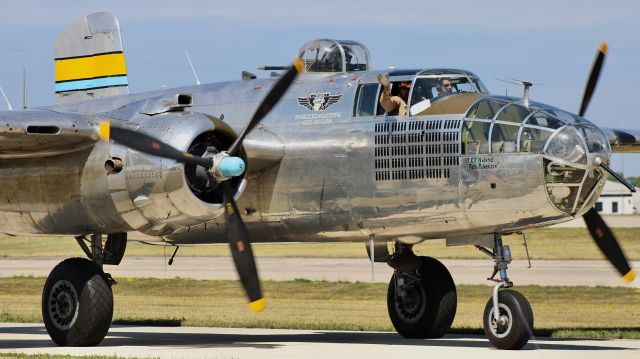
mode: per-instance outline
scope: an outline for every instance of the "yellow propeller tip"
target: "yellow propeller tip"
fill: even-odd
[[[293,64],[296,69],[298,73],[302,73],[303,69],[303,64],[304,66],[303,60],[300,58],[296,58]]]
[[[265,298],[260,298],[262,299],[259,299],[250,303],[249,304],[249,308],[254,312],[260,312],[264,310],[266,306],[266,302]]]
[[[627,282],[632,282],[635,280],[636,274],[635,270],[631,269],[628,273],[623,276],[623,280]]]
[[[110,122],[105,120],[103,120],[102,122],[101,120],[99,127],[99,131],[100,137],[104,140],[108,141],[110,137]]]
[[[599,51],[604,54],[606,55],[608,50],[608,46],[605,42],[601,42],[599,46]]]

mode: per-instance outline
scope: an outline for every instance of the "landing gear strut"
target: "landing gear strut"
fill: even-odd
[[[393,325],[399,334],[406,338],[439,338],[448,332],[455,316],[457,304],[457,297],[455,285],[449,272],[442,263],[432,257],[418,257],[413,254],[410,245],[396,244],[396,251],[387,263],[396,269],[388,287],[387,304],[389,315]]]
[[[89,258],[74,258],[66,259],[55,267],[48,277],[44,287],[42,298],[42,313],[45,326],[52,340],[60,346],[91,346],[99,344],[106,335],[110,327],[113,314],[113,296],[111,287],[115,282],[110,275],[102,271],[102,264],[112,264],[121,260],[123,254],[126,241],[126,234],[108,235],[107,246],[103,245],[101,235],[93,235],[91,239],[91,249],[85,244],[83,239],[79,237],[79,242]],[[108,249],[119,249],[115,252],[108,253]]]
[[[483,325],[485,334],[488,339],[496,348],[509,350],[522,348],[528,341],[532,334],[534,319],[530,304],[522,294],[512,289],[513,285],[507,275],[508,265],[511,261],[511,254],[508,246],[504,246],[500,234],[494,234],[494,248],[493,252],[478,246],[478,249],[492,257],[495,262],[493,274],[489,279],[498,282],[494,287],[492,296],[486,304],[483,317]],[[499,273],[501,275],[499,280],[493,278]]]

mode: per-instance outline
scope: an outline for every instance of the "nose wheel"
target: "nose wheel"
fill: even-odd
[[[488,301],[485,307],[483,317],[483,324],[485,335],[490,342],[498,349],[511,350],[522,348],[533,334],[533,326],[534,320],[532,308],[526,298],[520,293],[509,288],[513,287],[513,283],[509,279],[507,273],[508,265],[511,261],[511,253],[508,246],[504,246],[500,234],[494,234],[494,250],[492,251],[476,245],[479,250],[493,258],[495,263],[493,273],[488,279],[497,282],[493,289],[492,297]],[[493,279],[498,273],[501,279]]]
[[[484,310],[483,321],[484,331],[487,338],[496,348],[508,350],[519,349],[525,345],[532,334],[533,323],[534,321],[532,309],[526,298],[519,292],[512,290],[501,290],[498,294],[498,309],[496,312],[493,298],[489,299]]]

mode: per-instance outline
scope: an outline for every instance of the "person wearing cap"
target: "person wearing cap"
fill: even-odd
[[[390,81],[388,75],[377,74],[378,81],[383,87],[383,91],[379,101],[381,106],[384,108],[388,115],[396,115],[403,116],[407,114],[407,104],[409,92],[411,85],[411,81],[404,81],[400,83],[399,88],[398,96],[391,96]]]

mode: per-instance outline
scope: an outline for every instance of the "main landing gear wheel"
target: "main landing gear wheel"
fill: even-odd
[[[501,290],[498,294],[498,306],[500,314],[499,318],[495,318],[493,300],[491,297],[485,307],[483,318],[484,330],[486,336],[491,343],[498,349],[512,350],[522,348],[528,341],[532,332],[534,321],[532,309],[526,298],[519,292],[512,290]]]
[[[104,272],[92,261],[82,258],[71,258],[60,263],[52,270],[45,284],[42,299],[42,312],[45,326],[52,340],[60,346],[93,346],[99,344],[106,335],[110,327],[113,313],[113,296],[110,284],[106,281]]]
[[[389,315],[393,325],[399,334],[406,338],[439,338],[448,332],[454,319],[457,306],[457,297],[455,285],[449,272],[442,263],[432,257],[422,257],[422,267],[411,273],[397,271],[391,279],[388,289],[387,304]]]

